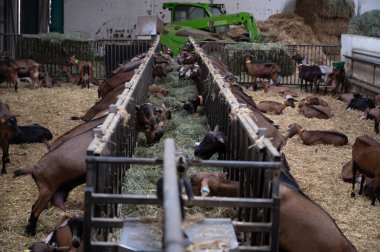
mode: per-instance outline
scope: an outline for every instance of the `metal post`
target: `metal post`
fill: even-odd
[[[180,207],[178,181],[176,165],[175,152],[175,145],[173,139],[170,138],[165,140],[164,147],[164,186],[163,190],[164,200],[164,233],[165,251],[170,252],[178,252],[185,251],[184,247],[183,236],[181,229],[181,211]]]

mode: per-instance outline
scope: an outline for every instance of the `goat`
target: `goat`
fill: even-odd
[[[157,63],[153,64],[152,69],[152,78],[159,77],[166,77],[168,73],[172,71],[174,69],[171,66],[164,62],[162,63]]]
[[[93,70],[93,66],[91,61],[79,60],[74,55],[70,57],[69,56],[66,66],[68,67],[73,65],[77,66],[79,75],[79,79],[77,83],[79,86],[80,84],[83,89],[86,85],[88,89],[90,87],[90,83],[100,86],[100,82],[94,77]]]
[[[289,106],[293,108],[295,107],[295,106],[294,102],[296,101],[293,97],[288,95],[285,100],[281,103],[272,101],[262,101],[257,104],[258,109],[263,112],[265,113],[269,112],[270,113],[278,115],[282,113],[285,108]]]
[[[62,66],[62,69],[61,67],[60,73],[65,75],[67,79],[65,80],[68,82],[72,84],[73,84],[77,85],[79,82],[79,78],[80,80],[79,74],[71,74],[69,71],[67,66]]]
[[[143,104],[135,106],[136,116],[136,129],[137,134],[142,131],[145,135],[148,144],[158,143],[164,134],[163,126],[163,122],[158,119],[157,116],[156,107],[148,102]]]
[[[303,193],[298,184],[290,172],[286,159],[281,166],[281,172],[279,188],[280,202],[279,243],[280,251],[292,251],[345,252],[353,252],[357,250],[353,245],[344,235],[329,214]],[[191,180],[194,194],[205,196],[218,196],[237,197],[239,194],[239,182],[224,179],[225,174],[218,174],[198,173],[193,175]]]
[[[380,183],[380,169],[379,165],[380,161],[380,146],[371,144],[367,144],[376,141],[367,135],[363,135],[356,138],[356,139],[352,147],[352,170],[353,176],[351,197],[355,197],[355,180],[357,171],[360,171],[362,174],[362,179],[360,185],[359,195],[361,195],[363,191],[363,187],[366,177],[374,178],[374,184],[372,192],[372,200],[371,205],[375,205],[377,195],[377,191],[379,187]]]
[[[378,134],[379,134],[379,130],[380,112],[380,108],[378,107],[374,108],[370,108],[372,109],[367,108],[365,111],[363,117],[362,115],[362,119],[373,119],[374,121],[374,132]]]
[[[37,222],[42,211],[47,208],[49,201],[55,206],[65,211],[64,203],[67,198],[69,193],[72,189],[85,182],[86,172],[86,164],[85,160],[87,147],[93,139],[92,129],[103,123],[107,116],[103,116],[92,121],[79,125],[54,141],[49,152],[42,157],[36,164],[31,167],[16,170],[13,177],[16,177],[30,174],[33,177],[39,192],[39,196],[37,200],[33,205],[25,232],[29,235],[36,235],[36,230]]]
[[[329,107],[328,107],[321,105],[310,105],[306,103],[301,107],[299,108],[299,112],[308,118],[312,118],[327,119],[331,118],[333,115]]]
[[[10,162],[9,153],[9,145],[12,139],[18,132],[17,122],[16,118],[10,110],[10,108],[8,104],[0,102],[0,143],[2,150],[2,167],[1,174],[5,174],[7,173],[6,168],[6,164]]]
[[[310,106],[311,105],[320,105],[326,107],[328,107],[328,103],[323,99],[317,96],[309,96],[300,100],[298,107],[300,108],[306,104]]]
[[[220,126],[216,125],[213,131],[209,131],[205,136],[201,142],[199,144],[194,151],[194,155],[202,159],[210,159],[213,154],[217,153],[221,153],[226,151],[226,149],[225,136],[223,132],[219,131],[219,127]]]
[[[301,80],[301,84],[300,85],[302,90],[303,85],[303,81],[305,81],[305,89],[307,93],[307,82],[311,82],[311,91],[314,85],[315,86],[318,92],[319,84],[322,80],[323,73],[320,67],[316,65],[305,65],[305,57],[302,56],[298,54],[293,56],[291,58],[297,62],[297,67],[299,71],[299,79]]]
[[[281,80],[282,79],[281,72],[282,72],[281,68],[278,64],[269,62],[263,63],[254,63],[253,60],[253,56],[247,53],[243,56],[248,75],[252,77],[255,84],[253,86],[255,91],[257,88],[256,78],[266,78],[270,79],[273,83],[273,85],[277,85]]]
[[[286,95],[292,95],[290,96],[296,97],[298,96],[297,92],[291,88],[284,86],[276,86],[270,85],[270,83],[266,81],[261,84],[261,85],[264,90],[265,93],[271,92],[274,93],[278,93],[282,95],[284,97],[288,96]]]
[[[200,95],[195,97],[190,98],[187,102],[184,103],[183,108],[187,113],[187,115],[192,115],[196,113],[199,106],[204,106],[204,100],[203,96]]]
[[[337,94],[339,87],[342,87],[343,90],[344,81],[346,80],[346,76],[345,69],[343,68],[333,68],[332,73],[328,74],[327,80],[326,81],[326,85],[325,92],[326,94],[327,86],[331,86],[332,95],[334,96]]]
[[[354,94],[354,98],[350,101],[346,108],[348,111],[348,109],[352,109],[359,110],[364,112],[367,108],[375,108],[376,106],[374,99],[370,98],[361,97],[360,95],[356,94]]]
[[[208,196],[231,197],[239,197],[239,186],[240,188],[239,182],[226,179],[226,173],[215,174],[207,172],[200,172],[192,175],[191,178],[191,182],[193,189],[194,195],[199,196],[207,197]]]
[[[286,139],[292,137],[297,134],[299,135],[305,145],[326,144],[331,144],[335,146],[340,146],[348,144],[348,137],[345,135],[339,132],[335,131],[313,131],[305,130],[298,124],[296,123],[288,125],[287,133],[285,136]]]
[[[43,242],[34,243],[29,247],[29,251],[32,252],[58,251],[79,252],[84,252],[83,237],[83,214],[77,214],[71,217],[64,215],[56,225],[54,229]]]
[[[38,124],[35,124],[31,125],[17,126],[17,132],[12,139],[11,138],[10,144],[14,144],[35,143],[43,143],[48,147],[46,148],[50,149],[50,145],[48,141],[52,139],[53,138],[52,134],[49,129],[46,128]]]
[[[160,97],[168,95],[170,91],[170,89],[167,89],[159,85],[155,84],[151,84],[150,86],[149,84],[148,91],[151,94],[157,95],[155,96],[160,96]]]

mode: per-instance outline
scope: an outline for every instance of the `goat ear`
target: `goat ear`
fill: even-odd
[[[219,125],[216,125],[213,131],[214,132],[218,132],[219,130]]]
[[[135,108],[136,111],[139,111],[140,109],[140,105],[136,105]]]

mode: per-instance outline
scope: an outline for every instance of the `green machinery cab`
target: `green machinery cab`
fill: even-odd
[[[171,23],[166,24],[160,35],[161,39],[161,44],[172,50],[175,55],[177,55],[181,47],[185,44],[188,39],[188,36],[192,36],[196,40],[218,40],[209,33],[216,34],[228,31],[230,25],[244,25],[249,35],[248,41],[252,42],[261,40],[259,32],[253,17],[250,13],[244,12],[230,14],[226,14],[225,8],[223,4],[196,3],[174,2],[163,4],[163,9],[168,9],[171,13]]]

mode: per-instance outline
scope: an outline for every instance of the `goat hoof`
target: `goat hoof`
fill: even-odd
[[[355,197],[355,193],[353,191],[351,194],[352,199],[353,198]]]
[[[375,203],[373,202],[370,204],[373,206],[375,206]]]
[[[36,232],[35,227],[33,227],[29,225],[28,225],[25,230],[25,234],[27,234],[29,236],[35,236],[36,234]]]

